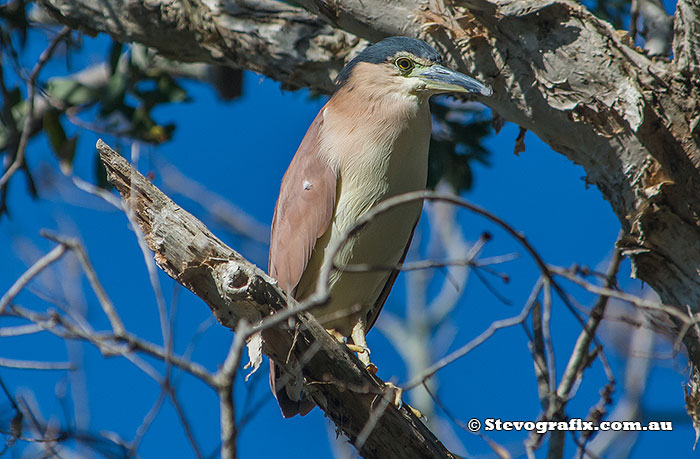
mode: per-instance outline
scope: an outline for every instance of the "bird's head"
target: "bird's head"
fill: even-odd
[[[372,86],[382,91],[388,91],[402,95],[428,96],[441,93],[470,93],[488,96],[492,94],[491,88],[473,78],[443,66],[441,56],[432,46],[421,40],[405,37],[390,37],[368,47],[348,63],[339,74],[336,83],[336,91],[345,88],[351,91],[356,86]]]

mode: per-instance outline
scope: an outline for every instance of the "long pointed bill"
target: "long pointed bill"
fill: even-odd
[[[491,96],[493,92],[491,88],[473,78],[440,65],[433,65],[417,76],[425,81],[428,88],[440,92],[452,92],[473,93],[480,94],[484,96]]]

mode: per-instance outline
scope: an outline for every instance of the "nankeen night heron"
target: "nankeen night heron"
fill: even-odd
[[[470,77],[442,66],[440,53],[423,41],[404,37],[390,37],[369,47],[348,63],[338,75],[334,93],[310,126],[284,176],[273,219],[270,250],[269,271],[283,289],[301,302],[315,291],[321,269],[330,262],[331,248],[359,218],[374,206],[392,196],[424,189],[426,185],[431,122],[428,98],[438,93],[471,93],[489,96],[492,92],[490,88]],[[345,339],[365,365],[370,365],[365,335],[375,322],[398,274],[398,269],[351,272],[340,269],[332,271],[329,280],[330,301],[310,312],[336,337]],[[422,208],[422,202],[412,202],[394,208],[378,217],[347,241],[335,258],[336,265],[398,266],[404,259]],[[315,405],[303,395],[301,375],[285,375],[271,362],[270,382],[285,417],[306,413]]]

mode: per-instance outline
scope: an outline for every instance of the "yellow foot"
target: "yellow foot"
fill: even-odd
[[[338,341],[342,343],[346,343],[346,337],[344,336],[338,331],[334,329],[326,329],[326,331]]]
[[[346,345],[349,350],[358,354],[358,358],[362,361],[361,362],[367,366],[371,365],[369,359],[370,349],[365,345],[351,344],[347,343],[347,338],[335,329],[327,329],[326,331],[338,341]],[[375,370],[374,374],[376,374],[376,366]]]
[[[400,409],[403,405],[402,397],[403,389],[390,382],[385,383],[385,391],[393,391],[393,397],[392,401],[393,405]]]
[[[393,395],[392,403],[397,409],[401,409],[404,404],[402,400],[403,389],[390,382],[385,383],[385,390],[393,392],[392,397]],[[408,404],[405,404],[406,408],[412,412],[417,418],[422,419],[426,419],[422,412]]]
[[[417,418],[427,420],[427,419],[423,413],[419,410],[415,408],[408,404],[406,404],[406,406]]]
[[[350,350],[359,354],[364,353],[370,354],[369,353],[369,349],[363,346],[352,344],[347,344],[346,342],[346,345]]]

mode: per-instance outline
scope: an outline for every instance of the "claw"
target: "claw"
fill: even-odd
[[[393,405],[399,410],[405,405],[407,409],[411,411],[417,418],[422,419],[426,419],[422,412],[408,404],[404,404],[402,400],[403,389],[390,382],[385,383],[385,390],[390,390],[394,392]]]
[[[427,420],[426,416],[419,410],[415,408],[408,404],[406,404],[406,406],[416,417],[420,419]]]
[[[402,397],[403,389],[390,382],[385,382],[385,390],[393,390],[394,394],[393,404],[400,410],[403,405]]]
[[[326,329],[326,331],[338,341],[342,343],[346,343],[347,338],[344,336],[338,331],[334,329]]]
[[[345,344],[348,349],[358,354],[358,358],[367,366],[371,365],[369,358],[370,351],[366,344],[364,340],[357,344],[351,344],[347,343],[347,338],[335,329],[327,329],[326,331],[338,341],[341,343]]]

